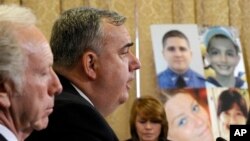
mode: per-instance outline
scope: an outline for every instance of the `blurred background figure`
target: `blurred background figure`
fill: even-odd
[[[235,89],[229,89],[222,91],[218,99],[217,115],[219,120],[219,129],[221,137],[226,138],[224,139],[229,140],[230,134],[229,136],[230,131],[229,128],[231,124],[238,125],[242,125],[246,124],[248,112],[246,101],[242,95],[241,96],[240,92]]]
[[[164,104],[165,109],[167,117],[167,120],[169,124],[168,139],[174,141],[214,141],[210,120],[208,112],[198,101],[196,96],[200,95],[198,92],[193,89],[172,89],[170,90],[162,90],[160,97],[160,98]]]
[[[165,111],[163,106],[156,98],[149,96],[144,96],[135,100],[132,107],[131,111],[130,124],[131,139],[126,140],[128,141],[167,141],[168,123],[167,123]]]

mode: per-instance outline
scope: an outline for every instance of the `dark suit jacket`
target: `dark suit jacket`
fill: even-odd
[[[0,132],[0,141],[7,141],[7,140]]]
[[[49,122],[48,127],[44,130],[37,132],[33,132],[30,137],[27,138],[26,141],[50,141],[48,140],[55,141],[118,141],[118,139],[111,128],[106,121],[101,115],[89,102],[79,95],[79,94],[70,83],[67,79],[62,76],[58,75],[63,87],[63,91],[60,95],[56,97],[55,101],[55,105],[53,113],[49,117]]]

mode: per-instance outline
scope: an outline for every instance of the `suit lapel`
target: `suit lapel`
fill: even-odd
[[[86,99],[82,97],[72,85],[69,80],[68,80],[63,76],[59,74],[57,74],[59,79],[60,79],[61,85],[62,83],[64,93],[60,94],[61,95],[56,96],[56,100],[61,100],[66,99],[71,101],[75,103],[81,103],[87,105],[93,110],[94,110],[96,114],[105,126],[106,127],[106,131],[112,136],[114,141],[118,141],[118,139],[116,135],[105,119],[97,110],[94,106],[89,103]]]

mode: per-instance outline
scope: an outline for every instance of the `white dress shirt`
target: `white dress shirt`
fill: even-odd
[[[17,138],[12,131],[11,131],[6,127],[0,124],[0,132],[4,138],[5,138],[9,141],[18,141]]]
[[[81,96],[85,99],[92,105],[94,106],[94,105],[86,95],[79,89],[73,84],[71,82],[72,85],[77,91],[80,95]]]

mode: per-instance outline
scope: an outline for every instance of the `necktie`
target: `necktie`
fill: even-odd
[[[186,87],[186,83],[183,77],[182,76],[178,76],[177,78],[176,85],[177,88],[181,88]]]

